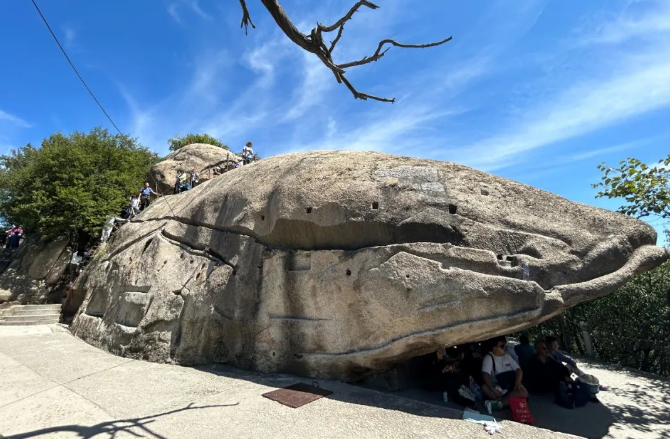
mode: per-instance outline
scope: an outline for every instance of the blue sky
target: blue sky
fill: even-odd
[[[541,188],[575,201],[616,209],[617,201],[595,199],[590,184],[599,181],[598,163],[615,164],[631,155],[651,164],[670,152],[670,0],[551,1],[547,0],[378,0],[380,10],[359,12],[348,25],[335,53],[336,60],[347,61],[372,53],[380,39],[390,37],[406,43],[428,42],[452,35],[454,41],[437,48],[421,50],[391,49],[382,61],[350,70],[347,77],[362,91],[399,99],[394,105],[355,99],[316,58],[293,45],[279,30],[259,0],[247,0],[256,28],[246,36],[240,28],[241,10],[236,0],[67,0],[37,0],[43,12],[91,88],[120,128],[152,149],[165,155],[168,137],[189,132],[208,132],[238,150],[251,139],[262,156],[314,149],[346,149],[369,150],[458,162]],[[87,131],[96,126],[110,127],[56,47],[29,0],[13,0],[0,5],[0,155],[29,142],[36,144],[52,132]],[[318,22],[334,23],[355,1],[351,0],[286,0],[281,3],[298,27],[306,33]],[[660,229],[662,222],[651,220]]]

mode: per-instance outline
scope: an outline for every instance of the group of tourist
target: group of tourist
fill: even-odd
[[[122,210],[119,217],[113,216],[108,216],[103,225],[101,235],[101,242],[106,242],[110,237],[112,232],[120,226],[120,224],[127,222],[150,205],[152,195],[157,196],[162,196],[158,192],[154,191],[149,182],[145,182],[144,186],[140,190],[138,194],[129,197],[129,205]],[[253,145],[252,142],[247,142],[243,149],[241,156],[243,162],[227,159],[223,167],[217,166],[212,168],[213,176],[217,176],[229,171],[251,163],[254,159]],[[182,169],[177,169],[177,173],[174,186],[174,194],[178,194],[182,192],[187,191],[197,186],[200,180],[200,176],[196,170],[192,169],[187,173]]]
[[[7,248],[14,249],[19,247],[20,241],[23,237],[24,233],[23,228],[20,226],[11,225],[13,226],[5,232],[0,234],[0,246],[4,245]]]
[[[568,408],[579,407],[589,401],[597,401],[595,394],[600,390],[607,390],[606,386],[601,386],[596,378],[581,371],[573,359],[559,351],[559,343],[557,337],[549,337],[531,344],[527,336],[520,336],[520,343],[512,348],[504,336],[499,336],[482,343],[472,343],[447,349],[441,349],[425,357],[420,364],[424,372],[428,369],[424,383],[429,389],[443,391],[447,399],[463,405],[473,407],[480,402],[489,414],[510,406],[510,401],[514,399],[526,401],[530,393],[552,393],[559,405]]]

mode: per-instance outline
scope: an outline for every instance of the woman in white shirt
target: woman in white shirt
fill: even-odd
[[[522,370],[517,363],[510,355],[505,352],[506,340],[504,336],[500,336],[490,340],[491,345],[490,352],[484,356],[482,364],[482,374],[484,383],[482,387],[482,390],[487,400],[485,404],[488,412],[491,413],[493,409],[501,409],[508,406],[510,397],[520,397],[527,398],[528,393],[522,383],[523,374]]]

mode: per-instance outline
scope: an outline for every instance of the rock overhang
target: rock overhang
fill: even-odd
[[[76,334],[111,351],[155,360],[191,363],[222,361],[265,371],[290,371],[312,376],[350,379],[379,370],[443,344],[471,341],[538,323],[568,307],[613,291],[635,273],[660,264],[668,255],[655,245],[656,234],[648,225],[616,213],[565,200],[553,194],[455,164],[370,153],[327,151],[273,157],[225,174],[186,193],[155,203],[135,221],[123,227],[110,245],[106,259],[90,269],[86,283],[90,293],[73,327]],[[132,285],[148,286],[146,303],[127,294]],[[522,280],[522,263],[530,266],[530,280]],[[108,305],[95,305],[96,292],[110,301]],[[143,257],[157,263],[154,268],[137,265]],[[116,276],[105,271],[104,264],[116,264]],[[180,309],[168,318],[159,308]],[[87,312],[92,303],[103,311]]]

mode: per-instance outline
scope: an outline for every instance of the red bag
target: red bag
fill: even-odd
[[[526,398],[520,397],[512,397],[509,401],[513,420],[517,422],[532,425],[534,424],[535,420],[533,416],[530,411]]]

